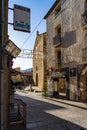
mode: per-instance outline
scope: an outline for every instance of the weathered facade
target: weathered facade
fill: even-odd
[[[42,92],[44,85],[45,81],[46,83],[45,71],[47,66],[45,65],[47,64],[46,61],[46,54],[45,56],[46,52],[46,33],[39,34],[38,30],[37,33],[34,47],[33,52],[33,76],[34,82],[37,87],[39,87],[39,88]]]
[[[32,85],[34,85],[33,78],[33,72],[23,72],[22,75],[22,81],[24,86],[28,86],[31,82],[30,82],[32,78]]]
[[[20,71],[20,67],[14,69],[19,72],[18,74],[14,75],[11,76],[11,77],[14,83],[15,82],[19,82],[20,81],[21,82],[22,81],[22,77]]]
[[[87,0],[56,0],[56,1],[54,4],[45,16],[47,29],[47,35],[48,41],[47,45],[48,57],[48,69],[51,68],[55,69],[54,70],[59,67],[61,67],[62,72],[65,73],[65,78],[64,85],[66,90],[66,94],[67,94],[69,99],[74,100],[81,101],[85,101],[87,102],[87,77],[86,73],[87,53],[87,47],[86,43],[87,35],[87,30],[86,26],[87,22],[87,12],[86,14],[87,6]],[[58,84],[57,82],[57,86],[58,88]]]

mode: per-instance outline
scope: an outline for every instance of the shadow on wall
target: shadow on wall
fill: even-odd
[[[71,45],[76,43],[76,31],[69,31],[71,32],[66,32],[64,36],[62,38],[62,46],[63,48],[67,48],[67,47],[71,46]]]

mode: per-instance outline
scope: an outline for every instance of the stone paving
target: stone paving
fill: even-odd
[[[28,92],[30,93],[16,92],[16,98],[19,98],[23,100],[27,105],[27,130],[87,130],[87,108],[86,104],[82,103],[69,101],[65,100],[50,98],[52,99],[42,98],[42,97],[40,93]],[[71,105],[68,104],[72,103],[71,104]]]
[[[26,130],[87,130],[87,112],[86,108],[87,108],[86,104],[82,103],[74,102],[65,100],[57,99],[51,98],[53,99],[42,98],[41,94],[40,93],[36,93],[32,92],[26,93],[20,92],[16,92],[16,96],[14,97],[22,99],[27,105],[27,126]],[[20,125],[17,129],[17,126],[14,130],[24,130],[26,129],[21,129]],[[71,104],[71,105],[68,104],[72,103]]]

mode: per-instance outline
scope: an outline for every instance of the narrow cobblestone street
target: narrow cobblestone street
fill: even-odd
[[[23,100],[27,105],[27,130],[87,130],[87,110],[72,106],[62,103],[47,99],[42,97],[40,93],[36,93],[32,92],[26,93],[20,92],[16,92],[16,94],[15,98],[19,98]]]

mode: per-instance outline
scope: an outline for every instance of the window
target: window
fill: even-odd
[[[56,36],[57,35],[61,36],[61,25],[58,25],[55,29]]]
[[[60,12],[61,8],[61,6],[57,7],[59,8],[56,8],[55,12],[55,16]]]
[[[59,0],[58,4],[55,10],[55,17],[61,10],[61,0]]]
[[[57,29],[57,34],[60,35],[61,35],[61,27]]]

